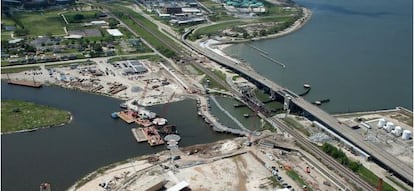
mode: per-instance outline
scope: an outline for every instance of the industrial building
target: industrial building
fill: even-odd
[[[116,62],[117,64],[125,66],[125,70],[124,68],[123,73],[124,75],[137,74],[142,74],[147,72],[148,71],[146,67],[145,69],[145,66],[137,60],[125,60],[127,61],[122,61]]]

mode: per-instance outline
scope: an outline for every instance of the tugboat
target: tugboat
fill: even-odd
[[[119,118],[119,116],[117,112],[113,112],[111,115],[112,118],[115,119]]]
[[[123,109],[127,109],[128,108],[126,102],[124,102],[120,104],[120,107]]]

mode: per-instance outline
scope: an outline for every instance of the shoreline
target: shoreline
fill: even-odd
[[[23,133],[32,132],[44,129],[54,128],[63,126],[69,124],[73,121],[73,116],[71,112],[68,112],[69,116],[69,120],[66,122],[59,124],[55,125],[51,125],[47,126],[39,127],[31,129],[25,129],[16,131],[6,132],[1,132],[0,136],[1,135],[5,135],[12,134]]]
[[[214,45],[228,45],[223,48],[223,49],[234,44],[250,42],[255,41],[270,39],[282,37],[291,34],[305,26],[306,23],[310,20],[312,15],[312,11],[308,8],[302,7],[303,12],[304,16],[297,20],[290,26],[282,31],[277,32],[277,33],[266,35],[267,36],[256,37],[249,39],[242,39],[238,40],[226,41],[215,43]]]

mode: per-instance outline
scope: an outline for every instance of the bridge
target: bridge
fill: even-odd
[[[352,129],[342,124],[332,116],[321,109],[305,100],[289,90],[284,88],[276,83],[265,78],[253,70],[247,69],[238,63],[219,54],[218,54],[210,49],[200,47],[198,44],[186,40],[186,36],[192,32],[192,30],[190,30],[182,36],[182,42],[197,52],[220,64],[246,78],[267,91],[275,100],[282,101],[289,96],[290,100],[289,108],[295,110],[301,110],[306,117],[319,122],[327,127],[353,144],[357,145],[364,151],[370,155],[372,160],[376,162],[387,170],[391,172],[406,183],[412,186],[413,184],[413,168],[409,165],[401,161],[394,156],[376,145],[365,142],[363,137]]]

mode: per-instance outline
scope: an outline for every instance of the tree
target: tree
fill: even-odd
[[[75,22],[79,22],[84,19],[84,15],[82,14],[75,14],[73,17],[73,18]]]
[[[266,36],[267,35],[267,31],[263,29],[259,31],[260,36]]]
[[[29,31],[26,29],[17,29],[13,32],[17,35],[15,36],[25,36],[29,34]]]
[[[248,39],[250,35],[246,32],[243,32],[243,37],[244,39]]]

